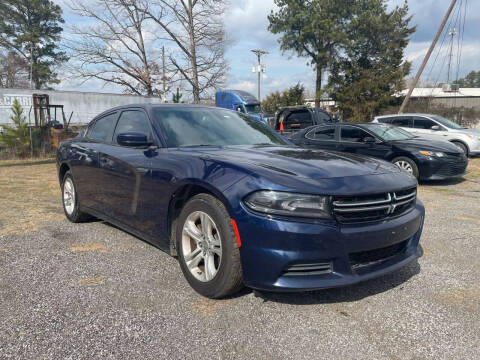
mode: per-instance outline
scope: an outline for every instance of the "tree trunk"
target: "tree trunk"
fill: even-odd
[[[317,63],[316,66],[316,82],[315,101],[315,107],[317,110],[320,109],[321,90],[322,86],[322,76],[323,70],[321,65]]]
[[[200,101],[200,93],[198,75],[197,63],[196,50],[195,31],[193,19],[193,7],[192,0],[189,0],[189,10],[188,14],[189,28],[190,48],[190,52],[191,58],[190,58],[192,70],[192,78],[193,96],[193,100],[197,105]]]

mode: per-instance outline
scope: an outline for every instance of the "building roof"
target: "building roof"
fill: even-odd
[[[461,88],[457,91],[451,92],[445,91],[441,88],[415,88],[411,96],[414,97],[436,97],[440,98],[463,97],[480,97],[480,88]],[[401,91],[401,95],[404,96],[408,94],[408,89],[406,89]]]

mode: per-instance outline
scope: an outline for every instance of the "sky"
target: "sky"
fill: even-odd
[[[268,23],[267,15],[276,8],[273,0],[231,0],[224,18],[228,41],[226,56],[230,68],[227,75],[227,87],[248,91],[257,95],[257,74],[252,72],[252,67],[256,61],[256,56],[249,50],[259,48],[270,52],[262,58],[262,62],[266,67],[266,72],[262,74],[261,87],[261,98],[273,91],[282,90],[299,82],[305,85],[308,93],[313,94],[315,74],[312,68],[307,65],[307,59],[298,57],[292,53],[280,53],[277,36],[267,31]],[[412,77],[416,73],[427,50],[449,5],[452,0],[409,0],[410,13],[413,17],[411,24],[417,26],[417,30],[413,35],[405,53],[406,59],[412,62]],[[461,60],[458,72],[460,78],[473,70],[480,70],[480,0],[459,0],[457,5],[466,4],[467,8]],[[442,52],[436,57],[443,38],[443,34],[422,77],[423,82],[435,83],[446,81],[447,73],[446,57],[448,46],[448,37],[442,45]],[[80,86],[73,79],[61,82],[60,87],[65,90],[75,90],[109,92],[118,92],[121,90],[94,81],[90,81]],[[64,0],[56,0],[64,9],[65,22],[73,24],[81,20],[72,15],[64,5]],[[403,4],[403,0],[388,0],[389,8]],[[455,9],[451,18],[456,19]]]

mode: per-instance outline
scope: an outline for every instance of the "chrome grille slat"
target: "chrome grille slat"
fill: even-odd
[[[333,212],[339,222],[344,223],[350,223],[371,221],[380,220],[389,217],[401,215],[411,209],[416,200],[417,192],[416,188],[409,189],[386,193],[361,196],[343,196],[333,199]]]
[[[387,199],[383,200],[374,201],[362,202],[363,203],[355,202],[348,202],[348,203],[337,201],[333,201],[333,205],[337,207],[342,207],[361,206],[365,206],[372,205],[383,204],[391,202],[391,196],[388,192],[387,196],[388,195]]]

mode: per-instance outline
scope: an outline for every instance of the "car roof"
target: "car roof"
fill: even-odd
[[[377,116],[374,118],[382,118],[393,117],[410,116],[429,116],[427,117],[437,116],[433,114],[421,113],[403,113],[401,114],[390,114]]]
[[[206,105],[198,104],[190,104],[168,103],[146,104],[136,103],[131,104],[122,105],[115,107],[109,109],[104,111],[96,116],[95,115],[95,119],[111,112],[134,108],[141,108],[148,112],[153,109],[158,107],[163,108],[189,108],[193,107],[200,108],[212,108],[219,109],[218,107]],[[226,109],[221,108],[225,111]]]

